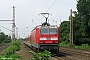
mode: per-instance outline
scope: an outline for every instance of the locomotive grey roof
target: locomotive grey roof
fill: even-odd
[[[39,25],[35,27],[31,32],[37,28],[44,27],[46,26]],[[59,27],[56,25],[49,25],[52,27],[57,27],[55,26]]]

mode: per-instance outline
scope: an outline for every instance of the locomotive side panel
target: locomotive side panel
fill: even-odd
[[[30,43],[34,48],[39,48],[39,47],[40,39],[39,41],[40,35],[40,31],[39,33],[40,29],[39,28],[35,28],[31,33],[31,37],[29,38],[31,38]]]
[[[36,28],[36,42],[37,40],[36,44],[40,44],[40,28]]]
[[[58,41],[60,44],[60,28],[58,26]]]
[[[36,42],[36,29],[32,31],[31,34],[30,44],[33,46],[35,46]]]
[[[35,48],[39,48],[40,39],[39,41],[40,35],[40,29],[38,28],[36,28],[36,32],[35,36],[36,40],[35,38],[36,42],[35,45],[36,43]]]

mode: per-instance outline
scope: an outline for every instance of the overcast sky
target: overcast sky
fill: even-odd
[[[23,38],[28,36],[33,28],[38,25],[39,25],[43,22],[45,22],[45,18],[43,16],[39,15],[41,12],[46,12],[46,11],[50,13],[52,16],[49,17],[49,23],[53,25],[58,25],[59,27],[60,21],[61,19],[61,23],[63,21],[68,21],[68,18],[70,13],[70,9],[74,10],[75,12],[76,8],[76,2],[77,4],[76,0],[0,0],[0,20],[9,20],[7,19],[12,20],[13,18],[13,13],[12,9],[13,11],[12,7],[15,6],[15,19],[16,27],[18,27],[18,37],[23,37]],[[5,22],[0,21],[0,30],[6,34],[10,35],[13,33],[8,30],[1,27],[2,26],[3,26],[11,30],[12,30],[12,22],[8,21],[8,22],[3,21]],[[58,22],[55,22],[56,21]]]

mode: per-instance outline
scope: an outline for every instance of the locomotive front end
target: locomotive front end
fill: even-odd
[[[40,49],[43,50],[50,50],[48,51],[52,50],[55,51],[59,51],[59,46],[60,38],[59,40],[60,35],[59,34],[59,30],[57,26],[42,26],[40,29]]]

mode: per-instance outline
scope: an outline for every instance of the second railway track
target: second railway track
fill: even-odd
[[[69,56],[66,55],[66,57],[68,57],[72,59],[74,56],[75,59],[73,60],[90,60],[90,51],[81,50],[81,49],[70,48],[60,47],[61,50],[59,51],[69,54]]]

